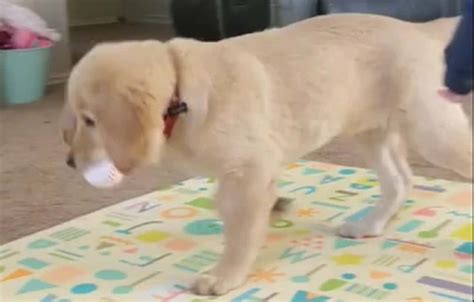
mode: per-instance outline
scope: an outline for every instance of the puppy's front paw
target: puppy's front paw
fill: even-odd
[[[239,286],[245,281],[245,278],[227,277],[228,278],[220,277],[216,276],[212,274],[202,274],[199,278],[195,283],[193,287],[194,292],[199,295],[222,295]]]
[[[340,236],[345,237],[352,238],[356,238],[376,237],[382,235],[383,231],[383,226],[377,225],[379,224],[374,223],[367,219],[355,222],[349,222],[341,226],[338,232]]]

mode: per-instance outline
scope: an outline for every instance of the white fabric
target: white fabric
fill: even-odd
[[[14,28],[25,29],[31,30],[38,35],[56,42],[60,40],[61,36],[56,30],[49,28],[47,24],[41,17],[31,10],[27,8],[8,2],[9,1],[0,0],[0,23],[10,26]]]

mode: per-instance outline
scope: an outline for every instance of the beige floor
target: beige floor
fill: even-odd
[[[165,167],[141,171],[129,179],[121,188],[111,191],[97,190],[85,184],[83,180],[64,164],[64,147],[60,139],[57,122],[61,106],[64,100],[64,85],[50,86],[45,97],[36,104],[0,109],[0,244],[52,226],[126,199],[149,192],[187,177],[186,173],[173,171]],[[350,142],[337,140],[318,152],[306,157],[310,159],[354,166],[365,166],[360,157],[354,152]],[[449,179],[460,180],[453,173],[436,168],[414,155],[411,160],[416,174]],[[82,40],[76,43],[76,54],[88,49],[83,42],[90,46],[97,40],[91,38],[95,30],[89,35],[86,29],[81,31]],[[105,32],[111,34],[116,35],[109,27]],[[102,40],[105,35],[94,34]],[[134,32],[129,27],[126,32]],[[148,32],[154,34],[153,29]]]

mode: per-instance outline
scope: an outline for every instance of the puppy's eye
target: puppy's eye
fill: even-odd
[[[96,124],[94,120],[89,117],[85,116],[83,118],[84,122],[87,127],[95,127],[95,123]]]

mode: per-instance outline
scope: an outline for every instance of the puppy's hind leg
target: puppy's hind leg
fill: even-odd
[[[376,205],[372,212],[368,214],[365,218],[359,221],[346,223],[340,228],[339,233],[342,237],[358,238],[378,236],[382,234],[385,227],[389,221],[396,213],[407,197],[411,186],[411,170],[407,162],[404,143],[401,138],[398,132],[387,132],[380,130],[365,134],[361,137],[365,154],[370,164],[378,175],[381,186],[382,198]]]

